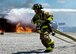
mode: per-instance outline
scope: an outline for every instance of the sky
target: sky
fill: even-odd
[[[62,8],[66,9],[64,8],[71,9],[76,9],[75,4],[76,6],[76,0],[0,0],[0,9],[1,9],[5,8],[3,9],[12,8],[18,7],[16,8],[21,7],[30,7],[32,4],[37,3],[43,4],[45,7],[49,7],[54,9],[57,8],[55,9],[59,8],[57,9]]]
[[[55,10],[53,11],[53,15],[54,15],[54,21],[58,22],[58,23],[66,23],[65,26],[69,26],[69,27],[73,26],[73,27],[76,27],[76,24],[75,23],[76,23],[75,19],[76,20],[76,0],[0,0],[0,14],[2,14],[2,13],[7,13],[7,12],[10,12],[11,13],[12,12],[12,16],[13,14],[16,14],[15,16],[17,15],[16,12],[21,14],[21,13],[23,14],[23,13],[26,13],[26,11],[24,11],[24,9],[21,8],[28,8],[31,9],[32,6],[33,6],[33,4],[39,3],[42,4],[45,9],[52,9]],[[13,9],[14,12],[13,13],[11,9]],[[60,10],[62,10],[60,11]],[[26,10],[26,9],[25,9]],[[28,11],[28,10],[27,11]],[[66,11],[65,11],[66,10]],[[22,11],[22,12],[21,11]],[[24,11],[24,12],[23,11]],[[70,12],[71,11],[71,12]],[[11,14],[10,14],[11,15]],[[26,14],[27,15],[27,14]],[[30,15],[30,14],[29,14]],[[21,16],[21,15],[20,16]],[[23,15],[22,16],[23,16]]]
[[[30,8],[34,5],[33,4],[39,3],[42,4],[44,8],[58,9],[76,9],[76,0],[0,0],[0,13],[5,13],[6,12],[13,8]],[[7,11],[5,11],[6,9]]]
[[[50,6],[50,8],[58,8],[59,9],[59,8],[76,9],[75,5],[76,5],[76,0],[33,0],[36,1],[34,3],[36,2],[36,3],[44,3],[45,5],[47,4],[48,6]],[[45,3],[47,3],[45,4]]]

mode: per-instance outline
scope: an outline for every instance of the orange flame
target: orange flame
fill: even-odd
[[[2,29],[0,29],[0,33],[2,32],[6,32]]]
[[[17,33],[21,33],[28,32],[28,33],[32,32],[32,28],[28,27],[23,27],[22,28],[21,23],[18,23],[16,26],[16,31]]]

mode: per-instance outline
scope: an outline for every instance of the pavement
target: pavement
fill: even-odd
[[[55,47],[53,51],[54,52],[44,53],[44,51],[46,48],[41,44],[40,37],[38,33],[4,33],[4,35],[0,35],[0,54],[76,54],[76,42],[73,41],[69,39],[58,34],[56,34],[56,36],[64,39],[68,41],[73,43],[74,44],[68,43],[53,36],[52,37],[50,33],[50,37],[54,40],[55,44]],[[66,33],[68,34],[76,38],[76,33]]]

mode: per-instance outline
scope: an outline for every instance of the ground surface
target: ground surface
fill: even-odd
[[[35,33],[19,33],[21,34],[17,33],[5,33],[4,35],[0,35],[0,54],[76,54],[76,43],[69,39],[60,35],[56,34],[57,37],[60,37],[73,43],[75,44],[71,44],[56,38],[52,36],[51,38],[55,41],[55,50],[54,48],[53,52],[47,53],[42,52],[45,50],[45,47],[41,44],[39,36],[39,34]],[[71,35],[76,38],[76,33],[67,33],[67,34]],[[51,37],[51,34],[50,35]]]

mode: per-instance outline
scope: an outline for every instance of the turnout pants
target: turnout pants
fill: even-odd
[[[49,33],[50,32],[45,31],[43,32],[41,32],[40,35],[40,39],[43,45],[47,48],[51,45],[52,42],[53,44],[53,40],[50,38]]]

